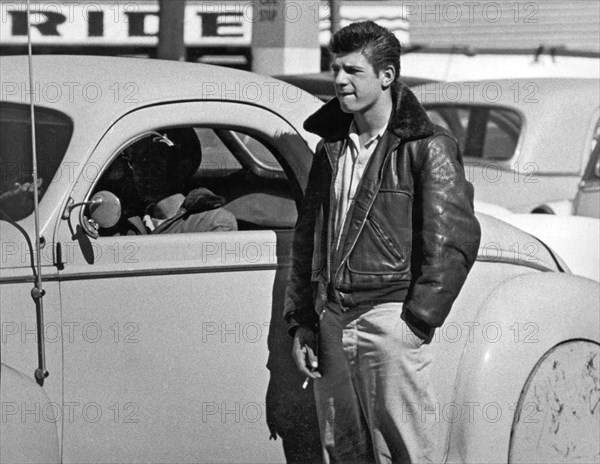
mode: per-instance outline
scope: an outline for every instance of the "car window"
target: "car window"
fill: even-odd
[[[457,139],[461,148],[464,149],[466,133],[469,119],[469,113],[468,109],[452,107],[445,108],[443,107],[433,109],[428,109],[427,113],[433,123],[441,126],[453,133]]]
[[[3,212],[13,220],[22,220],[33,212],[33,194],[31,190],[22,188],[18,186],[32,183],[32,173],[31,118],[29,105],[0,102],[0,167],[1,171],[0,182],[0,206]],[[36,150],[38,162],[38,177],[41,181],[38,192],[40,201],[54,177],[61,174],[58,170],[69,144],[73,130],[73,124],[70,118],[64,114],[57,111],[35,106],[36,128]]]
[[[202,142],[202,163],[200,168],[206,176],[218,176],[224,173],[236,171],[243,168],[242,166],[232,153],[227,148],[222,141],[217,135],[213,129],[207,128],[194,128],[198,137]]]
[[[296,208],[291,186],[274,152],[268,143],[251,134],[227,128],[196,127],[161,128],[136,136],[116,155],[93,191],[109,190],[120,199],[122,210],[121,221],[114,227],[99,231],[101,235],[219,231],[224,230],[292,229],[296,220]],[[195,225],[202,218],[210,217],[217,220],[219,227],[203,220],[204,226]],[[194,228],[180,222],[194,220]]]
[[[202,140],[203,162],[201,168],[202,175],[209,176],[220,176],[246,167],[260,176],[273,177],[285,179],[285,175],[281,166],[271,150],[254,136],[230,129],[195,128],[196,135]],[[206,149],[204,142],[206,140]]]
[[[516,150],[522,126],[521,116],[516,112],[505,108],[484,106],[448,105],[426,105],[427,112],[432,122],[441,126],[452,132],[456,137],[464,157],[504,161],[512,158]]]

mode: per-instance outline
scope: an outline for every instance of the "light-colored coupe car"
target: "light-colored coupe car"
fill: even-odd
[[[291,342],[281,317],[293,227],[317,139],[302,130],[302,121],[321,104],[285,83],[243,72],[202,65],[114,58],[34,56],[33,64],[39,187],[39,224],[44,295],[42,309],[31,300],[36,275],[31,244],[37,241],[27,185],[31,180],[27,62],[25,57],[0,58],[2,97],[0,104],[2,196],[0,292],[1,358],[2,364],[0,442],[0,462],[125,463],[178,463],[319,462],[320,456],[311,384],[306,390],[291,358]],[[447,463],[588,462],[599,457],[598,424],[600,315],[598,283],[572,275],[562,259],[535,238],[495,218],[479,214],[483,235],[478,259],[447,321],[434,337],[436,410],[423,410],[421,404],[405,404],[405,413],[441,423]],[[130,169],[132,147],[142,140],[150,146],[179,145],[173,133],[182,130],[188,135],[180,148],[197,161],[186,170],[185,191],[201,186],[224,198],[224,208],[236,217],[238,231],[126,234],[118,223],[137,207]]]
[[[477,200],[502,206],[518,213],[528,213],[544,203],[574,198],[580,181],[596,142],[600,113],[600,80],[565,78],[546,79],[534,78],[528,79],[514,79],[429,83],[414,89],[433,121],[451,130],[457,138],[462,149],[468,178],[474,184]]]

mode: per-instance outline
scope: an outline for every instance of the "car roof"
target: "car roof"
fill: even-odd
[[[78,122],[93,125],[97,119],[96,115],[101,114],[103,126],[109,120],[116,120],[134,109],[168,102],[200,100],[213,100],[243,102],[262,107],[279,114],[299,130],[306,139],[307,134],[302,130],[303,120],[322,105],[316,98],[274,78],[244,71],[211,65],[139,58],[59,55],[34,55],[32,60],[37,104],[62,111]],[[28,103],[27,56],[0,56],[0,78],[2,82],[2,100],[20,103]]]
[[[592,78],[524,78],[472,81],[436,82],[414,87],[413,91],[424,106],[439,105],[482,105],[508,108],[517,111],[523,118],[522,139],[518,157],[520,163],[537,163],[536,172],[551,174],[578,173],[582,170],[581,157],[568,155],[583,154],[588,147],[592,131],[597,121],[600,104],[600,80]]]

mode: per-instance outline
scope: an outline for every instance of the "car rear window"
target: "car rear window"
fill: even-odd
[[[0,194],[2,210],[13,220],[20,220],[30,215],[33,211],[33,202],[16,194],[18,185],[32,182],[32,167],[31,118],[29,105],[4,102],[0,102],[0,165]],[[38,164],[38,178],[42,180],[39,192],[39,198],[41,199],[58,170],[71,138],[73,130],[73,124],[70,118],[61,112],[41,107],[35,107],[37,160]]]
[[[500,161],[510,160],[515,153],[522,128],[522,119],[518,112],[502,107],[470,105],[448,105],[426,105],[427,113],[433,122],[451,131],[456,137],[464,157]]]

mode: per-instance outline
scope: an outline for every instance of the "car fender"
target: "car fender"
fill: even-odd
[[[57,427],[58,417],[54,414],[59,405],[51,403],[45,391],[31,379],[22,373],[4,364],[0,364],[1,381],[0,394],[2,409],[2,419],[0,423],[0,463],[5,464],[21,462],[51,464],[60,462],[60,452]]]
[[[553,347],[567,340],[582,339],[598,343],[600,339],[600,330],[598,306],[600,291],[597,282],[575,276],[558,273],[533,273],[508,279],[493,290],[479,310],[475,322],[480,327],[488,327],[484,337],[474,337],[471,343],[467,343],[457,378],[455,397],[456,405],[470,414],[464,414],[452,424],[448,462],[486,463],[507,461],[513,419],[522,390],[538,361]]]
[[[599,219],[580,216],[564,216],[529,214],[515,214],[501,219],[530,234],[540,240],[560,256],[573,274],[579,275],[593,280],[600,281],[600,263],[598,259],[600,251],[600,223]]]

